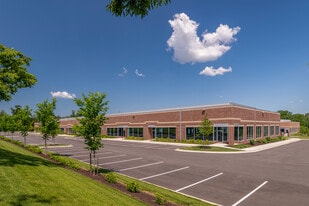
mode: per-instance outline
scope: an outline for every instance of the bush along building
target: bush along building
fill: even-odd
[[[213,133],[205,139],[215,142],[222,142],[230,144],[248,142],[253,139],[262,139],[268,137],[275,137],[287,133],[291,134],[299,131],[299,122],[280,121],[280,113],[268,111],[233,103],[226,104],[209,105],[201,106],[177,108],[127,113],[111,114],[107,115],[108,119],[106,123],[102,126],[102,134],[107,136],[120,137],[124,138],[129,136],[142,137],[146,139],[165,138],[176,139],[180,141],[194,139],[200,139],[204,138],[199,133],[199,127],[202,120],[206,117],[211,121],[213,128]],[[75,118],[60,119],[60,125],[62,133],[73,134],[73,125],[78,123]]]

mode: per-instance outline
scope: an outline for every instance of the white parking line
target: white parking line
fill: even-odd
[[[55,149],[49,151],[60,153],[72,152],[79,153],[84,152],[88,152],[88,150],[82,149],[76,149],[72,148],[72,149],[59,150]]]
[[[189,167],[188,165],[187,167],[185,167],[174,170],[162,173],[155,175],[150,176],[139,179],[140,180],[144,180],[160,176],[171,173],[186,169],[190,168]]]
[[[75,158],[78,157],[89,156],[89,153],[81,155],[73,155],[69,157]]]
[[[84,148],[80,148],[72,146],[70,147],[59,147],[55,148],[55,147],[49,149],[54,150],[66,151],[69,150],[67,151],[78,150],[87,150]]]
[[[87,150],[77,152],[73,150],[72,151],[62,152],[60,152],[65,154],[67,153],[71,154],[69,153],[80,154],[85,154],[85,153],[89,154],[91,152]]]
[[[134,167],[127,168],[119,170],[118,171],[120,172],[129,170],[136,169],[144,167],[146,167],[158,164],[165,163],[162,161],[160,162],[158,162],[147,164]]]
[[[232,205],[232,206],[236,206],[246,199],[247,198],[258,190],[265,185],[268,181],[266,181],[260,185],[252,191],[237,202]]]
[[[77,155],[73,155],[75,154],[79,154],[81,152],[75,153],[71,156],[72,157],[77,157],[90,156],[88,155],[90,154],[88,150],[86,154]],[[98,155],[108,154],[111,154],[113,152],[106,152],[104,153],[96,153],[96,157]]]
[[[158,148],[154,148],[156,149],[161,150],[173,150],[177,147],[162,147]]]
[[[147,146],[143,148],[148,148],[146,149],[151,148],[161,148],[163,146],[161,145],[157,145],[153,146]]]
[[[142,159],[144,158],[132,158],[134,159],[123,160],[119,161],[111,162],[100,164],[98,165],[106,165],[119,163],[133,161]]]
[[[88,151],[87,154],[79,155],[72,155],[71,157],[75,158],[76,157],[89,156],[90,154]],[[113,152],[107,152],[105,153],[98,153],[95,155],[109,154]]]
[[[196,185],[209,180],[218,176],[222,175],[224,173],[220,173],[216,175],[215,175],[200,181],[184,187],[174,191],[178,192],[188,188]]]
[[[120,157],[126,156],[126,154],[121,154],[123,155],[116,155],[104,157],[100,157],[99,155],[98,159],[107,159],[111,158]],[[88,157],[87,159],[79,160],[82,161],[86,161],[90,159]],[[112,153],[111,151],[110,153]]]
[[[137,148],[142,147],[140,148],[147,146],[145,145],[136,145],[131,143],[129,144],[108,144],[106,145],[118,146],[129,147],[133,147]]]

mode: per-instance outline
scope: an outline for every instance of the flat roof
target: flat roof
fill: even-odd
[[[169,108],[165,109],[149,110],[143,111],[131,112],[117,113],[111,114],[107,114],[105,115],[111,117],[115,116],[134,115],[142,114],[155,113],[166,112],[171,111],[169,112],[176,111],[180,111],[194,109],[203,109],[219,107],[235,106],[250,109],[268,112],[274,113],[278,113],[276,112],[268,111],[266,110],[258,109],[254,107],[244,105],[236,103],[230,102],[226,103],[219,104],[205,105],[195,106],[185,107]]]

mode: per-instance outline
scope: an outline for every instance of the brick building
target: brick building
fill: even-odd
[[[300,128],[300,122],[292,122],[291,120],[287,120],[283,119],[280,122],[281,134],[285,134],[287,135],[299,132]]]
[[[206,117],[213,123],[213,134],[207,137],[208,140],[218,142],[225,142],[231,144],[238,142],[246,142],[252,139],[256,139],[268,137],[274,137],[282,134],[280,115],[279,113],[258,109],[251,107],[233,103],[226,104],[210,105],[203,106],[156,110],[150,111],[126,113],[114,114],[106,115],[108,118],[107,122],[102,126],[102,134],[110,136],[125,137],[129,136],[142,137],[146,139],[152,139],[156,137],[163,138],[168,138],[181,140],[188,139],[199,139],[203,138],[198,133],[198,128],[202,120]],[[71,134],[73,125],[78,122],[74,118],[60,119],[61,132]],[[292,133],[298,131],[297,125],[290,123],[287,127],[293,126],[293,130],[288,129]],[[286,127],[284,127],[284,131],[286,131]]]

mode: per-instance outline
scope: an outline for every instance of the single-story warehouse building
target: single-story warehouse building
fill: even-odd
[[[213,123],[213,134],[207,137],[208,140],[216,142],[223,142],[231,144],[242,142],[246,142],[252,139],[258,139],[268,137],[275,137],[281,135],[287,131],[291,134],[299,131],[299,123],[283,121],[280,121],[280,114],[278,113],[259,109],[234,103],[199,106],[157,110],[139,112],[112,114],[106,115],[108,118],[107,122],[102,126],[102,134],[110,136],[123,137],[131,136],[142,137],[146,139],[161,138],[166,138],[182,140],[187,139],[199,139],[203,138],[198,133],[198,128],[202,120],[206,117]],[[73,134],[73,125],[78,123],[75,118],[60,119],[60,125],[62,133]]]

